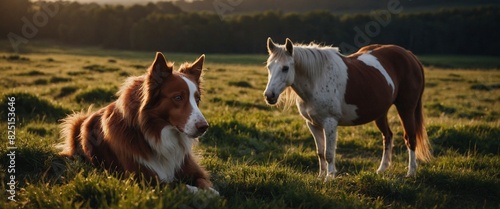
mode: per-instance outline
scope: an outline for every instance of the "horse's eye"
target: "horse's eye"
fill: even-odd
[[[288,73],[289,67],[287,66],[283,66],[282,68],[282,72],[286,73],[287,71]]]

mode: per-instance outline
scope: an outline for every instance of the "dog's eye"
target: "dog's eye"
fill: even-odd
[[[201,99],[200,96],[195,96],[195,100],[197,104],[199,103]]]
[[[182,95],[178,95],[173,98],[174,100],[174,101],[178,102],[183,100],[183,99]]]
[[[282,68],[282,72],[284,72],[284,73],[288,72],[289,68],[289,66],[283,66]]]

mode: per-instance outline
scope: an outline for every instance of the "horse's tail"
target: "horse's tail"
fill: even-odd
[[[432,152],[431,147],[425,126],[424,120],[424,116],[422,104],[422,96],[423,90],[418,101],[416,109],[414,114],[415,114],[416,137],[416,149],[415,147],[416,156],[420,161],[426,162],[430,161],[432,158]],[[417,60],[419,64],[422,71],[423,76],[424,72],[422,64]],[[424,87],[425,83],[425,78],[422,80],[424,80],[422,84]],[[415,59],[417,58],[414,55]]]
[[[420,160],[426,162],[430,161],[432,159],[431,146],[429,141],[424,123],[424,118],[423,116],[422,103],[420,98],[415,112],[416,132],[416,157]]]

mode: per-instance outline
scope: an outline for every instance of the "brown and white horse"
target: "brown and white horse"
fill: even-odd
[[[337,48],[312,44],[308,45],[295,45],[287,37],[285,45],[277,45],[268,37],[267,44],[269,55],[267,62],[268,73],[268,82],[264,95],[267,103],[273,105],[277,103],[281,93],[285,92],[282,98],[286,101],[291,102],[295,100],[300,113],[306,121],[308,126],[315,139],[320,168],[319,177],[327,179],[335,177],[336,169],[334,163],[337,138],[337,126],[353,126],[375,121],[383,136],[384,151],[377,173],[383,173],[391,163],[392,153],[392,141],[393,135],[388,124],[387,114],[390,107],[394,104],[399,114],[401,122],[404,128],[404,137],[409,155],[408,176],[416,176],[416,160],[429,161],[432,156],[424,124],[421,98],[424,90],[424,73],[422,65],[412,53],[398,46],[392,45],[372,45],[361,48],[358,52],[348,56],[341,55]]]

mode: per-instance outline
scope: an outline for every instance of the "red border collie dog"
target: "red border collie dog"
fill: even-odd
[[[96,112],[76,113],[63,120],[61,135],[64,141],[60,146],[62,150],[61,155],[70,157],[78,155],[95,166],[104,166],[106,169],[128,173],[134,173],[151,178],[157,178],[163,183],[169,183],[181,180],[193,183],[195,187],[187,185],[189,190],[208,189],[217,193],[212,187],[208,174],[196,161],[192,153],[192,146],[196,139],[205,133],[209,125],[198,107],[201,94],[200,89],[201,77],[204,55],[191,64],[187,63],[182,65],[178,72],[174,72],[172,64],[167,62],[162,54],[158,52],[154,61],[145,75],[129,78],[123,85],[118,93],[118,99],[114,102]]]

